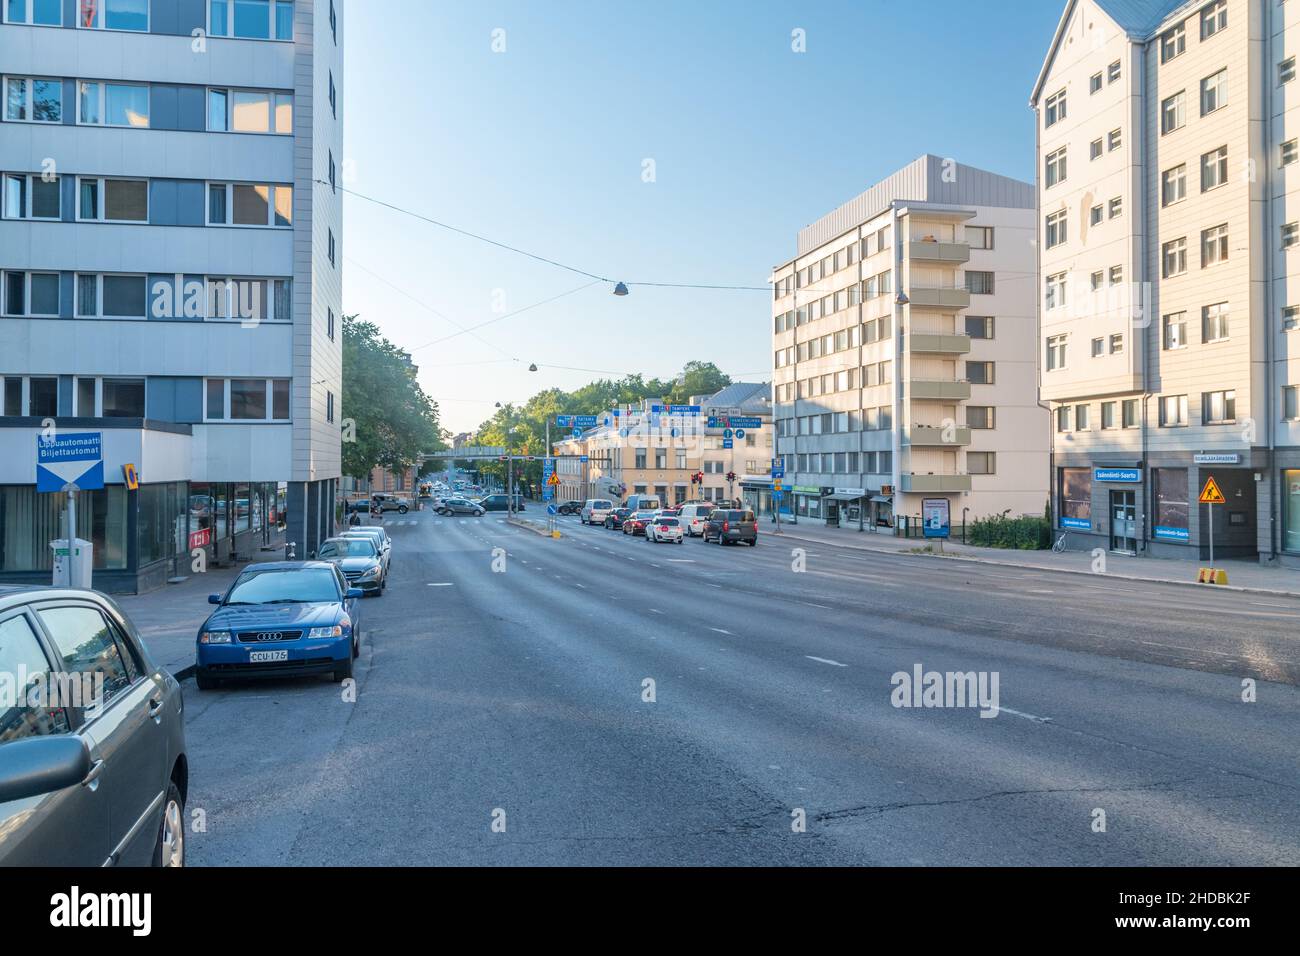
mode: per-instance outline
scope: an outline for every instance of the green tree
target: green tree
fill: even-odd
[[[382,336],[374,323],[362,321],[355,316],[343,316],[343,473],[356,478],[365,478],[376,465],[399,470],[418,464],[421,453],[445,449],[446,445],[440,424],[438,405],[421,389],[408,355]]]
[[[726,386],[732,384],[732,379],[711,362],[692,361],[687,363],[677,378],[669,395],[673,404],[685,404],[691,396],[710,395],[714,394]]]

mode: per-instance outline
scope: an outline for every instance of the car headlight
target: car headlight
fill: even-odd
[[[231,632],[227,631],[210,631],[208,632],[202,632],[199,639],[199,643],[204,644],[230,644],[232,640]]]
[[[381,567],[376,565],[363,573],[360,577],[363,579],[371,579],[376,578],[380,575]]]
[[[309,630],[307,637],[309,639],[326,639],[340,637],[344,635],[344,628],[340,625],[320,627],[314,627]]]

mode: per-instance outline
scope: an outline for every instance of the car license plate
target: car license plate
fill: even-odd
[[[268,651],[250,651],[250,663],[275,662],[288,660],[288,650],[272,650]]]

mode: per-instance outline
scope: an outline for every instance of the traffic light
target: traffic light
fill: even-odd
[[[733,472],[727,472],[726,478],[728,482],[734,482],[738,476]]]

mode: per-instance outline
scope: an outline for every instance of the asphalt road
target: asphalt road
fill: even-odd
[[[756,548],[653,544],[561,518],[567,536],[558,542],[505,524],[499,517],[443,519],[426,511],[390,528],[396,550],[388,593],[363,604],[364,645],[355,703],[326,681],[253,683],[202,693],[186,683],[192,809],[201,808],[207,831],[190,835],[190,864],[577,864],[1224,865],[1300,863],[1300,600],[821,547],[801,551],[765,532]],[[986,718],[975,707],[899,708],[891,703],[892,674],[922,671],[997,673],[1000,711]],[[1255,702],[1242,702],[1245,678],[1255,679]]]

